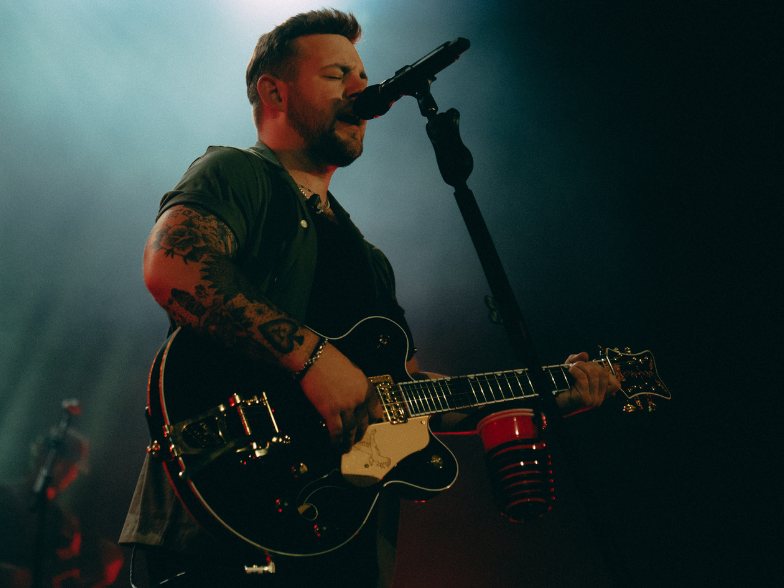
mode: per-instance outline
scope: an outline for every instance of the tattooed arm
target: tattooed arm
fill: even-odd
[[[300,370],[319,340],[315,333],[271,304],[242,273],[235,263],[237,245],[233,232],[213,214],[179,204],[163,213],[152,230],[144,251],[144,278],[149,291],[176,323],[206,334],[253,357],[276,363],[292,373]],[[334,346],[328,345],[300,382],[303,391],[324,419],[333,440],[346,449],[360,437],[368,423],[369,412],[378,417],[379,408],[376,404],[368,405],[376,399],[364,374]]]

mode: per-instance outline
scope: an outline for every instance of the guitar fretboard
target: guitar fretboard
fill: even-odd
[[[526,368],[506,371],[482,373],[463,376],[411,381],[398,384],[406,413],[412,417],[439,413],[522,399],[535,398],[539,395]],[[556,394],[569,389],[568,365],[553,365],[542,368],[548,375],[553,385],[552,393]]]

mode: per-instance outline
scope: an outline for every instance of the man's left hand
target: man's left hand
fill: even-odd
[[[570,389],[556,396],[556,403],[563,413],[570,413],[597,407],[603,404],[608,395],[614,395],[620,388],[619,382],[606,366],[590,361],[586,351],[566,357],[565,363],[570,366],[568,370],[574,381]]]

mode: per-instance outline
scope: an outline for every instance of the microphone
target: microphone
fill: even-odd
[[[459,37],[453,41],[446,42],[414,63],[398,70],[394,76],[380,83],[367,87],[356,99],[353,105],[353,111],[356,116],[363,119],[370,119],[383,115],[391,108],[392,104],[404,95],[412,96],[420,92],[436,79],[435,74],[439,72],[457,60],[461,53],[469,48],[470,42],[465,38]]]

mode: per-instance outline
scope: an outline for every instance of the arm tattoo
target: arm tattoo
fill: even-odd
[[[233,252],[236,246],[233,233],[226,225],[213,216],[205,215],[196,210],[181,206],[177,211],[176,224],[168,224],[155,234],[152,245],[154,249],[163,251],[166,257],[180,257],[185,263],[202,261],[212,251],[218,251],[222,253],[229,254]]]
[[[162,228],[153,235],[152,247],[167,257],[181,259],[186,265],[195,263],[202,280],[194,286],[192,292],[176,288],[170,290],[166,308],[176,323],[192,325],[215,337],[227,345],[238,348],[253,356],[286,355],[304,344],[304,337],[298,333],[301,327],[298,322],[273,308],[253,282],[246,277],[232,258],[236,248],[234,234],[225,224],[211,214],[179,205]]]
[[[188,313],[196,317],[201,317],[205,314],[206,310],[205,306],[195,297],[188,292],[176,288],[171,290],[171,297],[168,303],[170,307],[176,305],[180,307]]]
[[[250,299],[261,299],[254,284],[238,271],[234,262],[227,258],[210,254],[203,261],[201,272],[202,277],[213,290],[216,295],[222,297],[225,303],[229,301],[239,294],[243,294]]]
[[[258,326],[259,331],[274,350],[281,354],[286,354],[291,352],[297,347],[302,345],[304,341],[304,337],[297,334],[299,326],[294,320],[282,319],[273,319]]]

